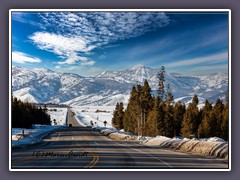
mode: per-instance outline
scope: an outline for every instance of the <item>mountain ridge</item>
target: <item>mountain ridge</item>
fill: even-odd
[[[46,103],[50,102],[55,103],[63,103],[71,105],[115,105],[118,100],[127,104],[132,85],[141,84],[141,86],[146,78],[155,95],[158,83],[157,76],[158,70],[143,65],[139,65],[119,71],[106,71],[94,77],[85,77],[72,73],[62,73],[44,69],[29,69],[16,66],[12,66],[12,83],[13,95],[24,101],[31,101],[37,103]],[[166,73],[165,79],[166,84],[170,83],[170,90],[173,94],[175,99],[180,99],[185,103],[189,103],[189,96],[196,94],[203,100],[207,98],[213,102],[219,97],[223,99],[223,94],[228,90],[228,77],[226,74],[217,72],[210,75],[186,75],[178,73]]]

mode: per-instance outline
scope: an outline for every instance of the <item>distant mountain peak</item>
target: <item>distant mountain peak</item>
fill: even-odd
[[[55,71],[45,68],[35,68],[32,70],[37,71],[50,72],[55,72]]]
[[[145,68],[147,67],[142,64],[137,64],[139,65],[136,65],[131,68],[130,69],[134,70],[144,68]]]

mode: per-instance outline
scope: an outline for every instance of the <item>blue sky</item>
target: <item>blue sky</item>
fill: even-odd
[[[140,64],[154,68],[160,68],[163,64],[168,72],[175,72],[189,74],[207,74],[217,72],[223,72],[227,73],[228,69],[228,13],[224,12],[214,13],[206,13],[195,12],[193,13],[173,12],[88,12],[12,12],[12,61],[13,65],[30,68],[46,68],[60,72],[71,72],[86,76],[93,76],[107,70],[120,70]]]

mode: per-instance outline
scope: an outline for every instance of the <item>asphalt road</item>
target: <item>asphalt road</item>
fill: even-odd
[[[22,150],[14,150],[12,153],[12,169],[187,169],[221,169],[228,168],[228,163],[226,160],[208,156],[196,155],[169,150],[141,145],[137,142],[133,141],[114,141],[101,134],[97,131],[92,130],[90,127],[81,127],[74,118],[73,114],[70,110],[68,113],[68,123],[74,127],[66,127],[58,130],[45,137],[42,143],[34,147]]]

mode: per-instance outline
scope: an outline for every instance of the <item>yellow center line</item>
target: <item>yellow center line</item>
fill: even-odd
[[[96,157],[94,162],[93,163],[89,168],[93,168],[98,162],[99,160],[99,156],[97,155],[94,156]]]
[[[58,141],[59,138],[61,134],[60,132],[56,140]]]
[[[93,160],[87,165],[83,168],[92,168],[97,164],[99,160],[99,156],[95,154],[93,156]]]

